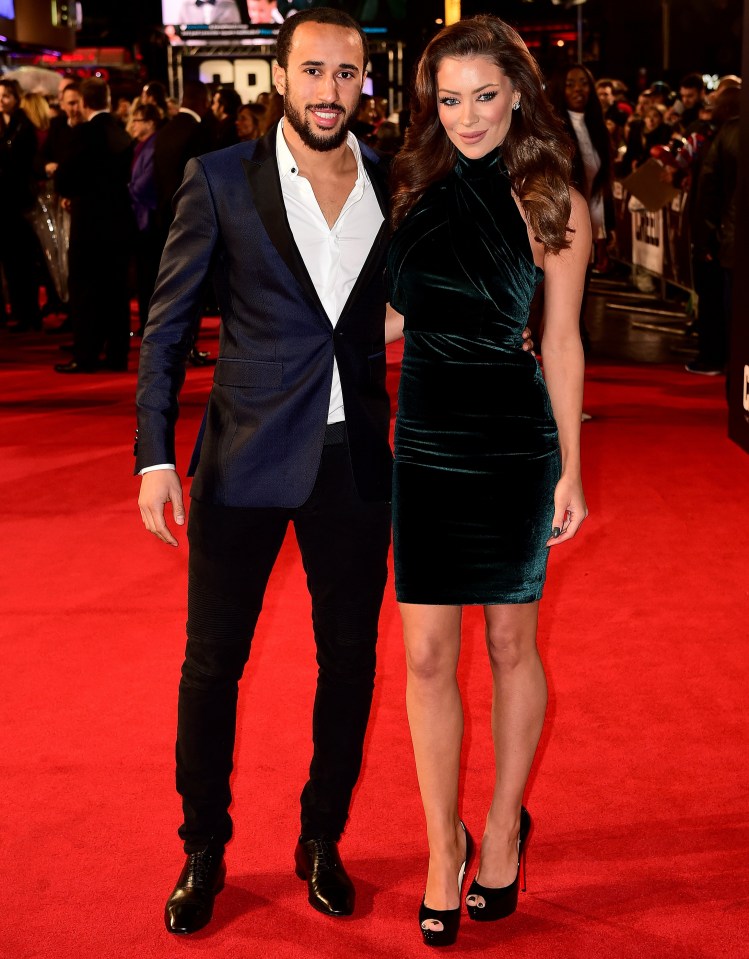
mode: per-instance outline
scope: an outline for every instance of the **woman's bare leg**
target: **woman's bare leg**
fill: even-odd
[[[399,605],[403,622],[407,669],[407,710],[415,757],[420,791],[425,813],[430,856],[425,898],[426,905],[435,910],[455,909],[459,904],[457,880],[460,867],[465,857],[465,838],[459,825],[458,802],[458,785],[463,725],[463,710],[456,675],[460,644],[461,608],[454,606]]]
[[[479,883],[489,887],[504,887],[513,882],[517,873],[517,846],[522,798],[543,726],[547,700],[546,678],[536,645],[538,602],[523,604],[485,607],[486,625],[486,639],[493,679],[492,729],[494,742],[496,773],[495,788],[482,839]]]

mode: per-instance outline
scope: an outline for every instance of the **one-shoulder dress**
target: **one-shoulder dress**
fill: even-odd
[[[534,263],[526,225],[516,203],[499,149],[474,161],[460,155],[454,170],[443,180],[431,186],[404,219],[392,238],[387,268],[391,303],[404,317],[404,349],[395,432],[393,519],[396,596],[401,603],[472,605],[527,603],[542,597],[554,508],[553,493],[561,471],[558,434],[546,386],[536,358],[522,348],[532,298],[544,274]]]

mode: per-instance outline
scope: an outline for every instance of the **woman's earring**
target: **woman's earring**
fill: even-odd
[[[520,105],[520,101],[518,100],[516,101],[515,101],[512,107],[513,111],[517,111],[519,109]]]

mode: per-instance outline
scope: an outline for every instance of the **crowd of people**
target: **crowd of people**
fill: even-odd
[[[232,86],[209,87],[198,81],[185,82],[181,101],[169,96],[161,81],[148,81],[137,98],[118,97],[113,103],[108,86],[102,80],[62,78],[58,98],[50,100],[39,93],[23,92],[16,81],[5,79],[0,85],[2,143],[0,147],[0,194],[7,217],[0,253],[6,299],[0,320],[11,332],[41,331],[45,315],[66,317],[64,321],[48,328],[49,332],[73,332],[72,360],[54,366],[61,374],[126,370],[130,336],[129,302],[134,293],[138,306],[137,336],[142,336],[161,255],[172,219],[172,202],[189,158],[263,136],[283,116],[283,98],[275,91],[262,91],[254,102],[244,103]],[[352,127],[357,136],[382,155],[393,155],[402,144],[398,124],[387,119],[387,99],[364,95]],[[38,196],[54,197],[51,217],[41,223],[40,232],[55,230],[64,249],[60,262],[49,262],[33,229]],[[190,361],[197,366],[213,361],[196,347]],[[103,311],[97,294],[106,290],[107,309]],[[205,289],[206,304],[212,301],[211,289]]]
[[[137,334],[142,335],[161,254],[172,218],[172,201],[190,157],[263,136],[283,114],[283,98],[274,90],[260,93],[254,102],[245,103],[230,85],[211,88],[192,80],[185,84],[181,102],[169,96],[163,83],[149,80],[137,98],[118,97],[114,104],[103,81],[62,79],[58,98],[52,101],[5,78],[1,83],[0,197],[8,220],[0,244],[5,300],[0,322],[16,332],[42,330],[44,315],[66,316],[65,322],[51,329],[75,334],[72,360],[55,365],[59,372],[91,372],[101,368],[127,370],[130,296],[138,298]],[[708,90],[699,71],[687,74],[674,90],[661,79],[632,97],[621,79],[596,78],[584,64],[572,64],[547,76],[547,93],[576,147],[573,180],[588,201],[593,228],[592,273],[608,273],[616,246],[612,185],[654,157],[663,167],[663,177],[688,192],[693,255],[692,272],[697,301],[698,356],[686,366],[692,372],[714,375],[726,368],[731,285],[736,136],[741,80],[734,75],[722,77],[714,89]],[[381,156],[393,158],[403,146],[402,114],[389,116],[386,98],[363,95],[350,129]],[[50,264],[31,225],[38,195],[59,197],[52,210],[63,251],[59,262]],[[105,261],[102,277],[113,305],[106,318],[92,296],[90,253]],[[107,132],[96,138],[82,124],[106,113]],[[653,291],[653,277],[635,267],[632,280],[644,293]],[[190,356],[195,365],[212,361],[197,347]],[[43,220],[40,232],[49,231],[50,223]],[[587,332],[581,323],[582,338],[587,347]],[[705,162],[717,137],[711,161]]]

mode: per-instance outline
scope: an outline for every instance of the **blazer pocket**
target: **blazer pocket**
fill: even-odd
[[[233,359],[219,357],[214,374],[214,382],[222,386],[248,388],[282,389],[283,364],[279,362]]]

